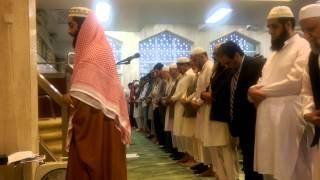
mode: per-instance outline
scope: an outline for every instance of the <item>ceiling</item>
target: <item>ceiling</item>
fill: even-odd
[[[113,12],[111,17],[112,21],[110,26],[108,26],[108,30],[133,31],[138,31],[147,24],[187,24],[198,25],[203,24],[210,11],[214,6],[223,1],[215,0],[114,0],[110,0],[111,2]],[[230,0],[229,2],[233,9],[232,17],[228,22],[228,24],[235,25],[245,25],[249,24],[256,25],[264,25],[265,21],[264,20],[267,13],[273,6],[280,5],[287,5],[292,7],[296,15],[299,8],[304,5],[314,2],[314,0],[268,0],[270,1],[262,0]],[[75,6],[82,6],[91,7],[93,0],[37,0],[37,8],[40,8],[48,10],[57,11],[56,13],[63,13],[63,18],[66,14],[68,8]],[[107,0],[99,0],[103,2]],[[64,14],[61,10],[65,10]]]
[[[107,26],[105,24],[106,29],[112,31],[126,31],[139,32],[145,25],[152,24],[186,24],[193,25],[197,27],[203,27],[205,20],[214,7],[222,2],[228,2],[231,6],[233,10],[231,18],[225,23],[229,25],[251,25],[263,27],[265,26],[265,19],[268,12],[272,7],[280,5],[287,5],[291,7],[295,15],[297,15],[300,8],[304,5],[314,3],[316,0],[231,0],[227,1],[215,0],[109,0],[112,7],[112,11],[111,24]],[[49,17],[47,30],[52,34],[58,34],[57,41],[71,41],[66,32],[67,28],[66,20],[68,9],[75,6],[81,6],[90,7],[95,2],[92,0],[37,0],[37,9],[42,9],[46,11]],[[108,1],[106,0],[99,0],[102,1]]]

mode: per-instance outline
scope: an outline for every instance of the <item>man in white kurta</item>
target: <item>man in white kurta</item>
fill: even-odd
[[[178,69],[182,76],[177,85],[175,92],[171,98],[170,97],[170,102],[175,103],[175,108],[173,126],[173,135],[176,142],[177,147],[180,153],[181,152],[186,152],[185,149],[185,145],[184,140],[181,133],[183,124],[183,117],[184,107],[182,103],[181,104],[181,99],[185,96],[189,87],[193,85],[195,79],[195,75],[189,64],[190,63],[190,59],[182,57],[177,59],[177,63]]]
[[[173,63],[168,66],[169,68],[169,74],[170,76],[168,80],[168,85],[166,86],[165,95],[166,96],[161,99],[163,105],[167,106],[166,107],[164,118],[165,118],[164,123],[165,141],[165,151],[169,153],[173,153],[173,146],[172,137],[171,133],[173,129],[173,118],[170,118],[170,107],[167,103],[168,98],[172,95],[175,87],[174,87],[178,78],[179,72],[178,74],[176,63]]]
[[[313,88],[320,83],[313,78],[320,75],[316,71],[320,69],[320,56],[319,58],[320,50],[320,4],[311,4],[304,7],[300,10],[299,17],[301,28],[304,33],[304,37],[308,40],[310,44],[312,49],[312,53],[309,58],[309,63],[304,73],[303,80],[303,88],[302,92],[304,103],[304,116],[307,121],[311,123],[316,127],[320,128],[320,114],[319,107],[316,107],[316,100],[319,104],[319,92],[314,92]],[[315,138],[315,146],[312,147],[313,175],[312,179],[316,180],[320,179],[320,159],[319,140]],[[309,78],[313,75],[314,77]]]
[[[196,62],[201,70],[199,75],[197,88],[196,93],[197,100],[200,107],[198,111],[197,120],[196,137],[201,140],[201,144],[199,149],[200,153],[202,152],[203,161],[209,164],[212,164],[213,170],[216,174],[219,179],[235,179],[236,174],[233,155],[230,145],[230,135],[229,131],[228,124],[220,121],[210,120],[211,103],[206,103],[200,98],[201,94],[209,93],[210,89],[210,80],[212,76],[213,72],[213,62],[209,60],[205,54],[207,53],[201,48],[195,48],[192,53],[192,57],[194,57],[195,61],[199,61],[198,63]],[[197,58],[196,56],[201,57],[203,58]]]
[[[197,83],[196,91],[193,98],[191,103],[192,103],[194,107],[198,109],[195,126],[195,133],[196,143],[198,147],[198,155],[196,160],[200,162],[208,165],[212,164],[210,156],[210,152],[205,147],[208,141],[214,137],[214,131],[210,136],[207,130],[211,107],[210,104],[206,104],[200,97],[201,93],[209,89],[210,83],[210,79],[212,74],[213,66],[213,62],[209,60],[206,51],[202,48],[194,48],[191,53],[191,59],[196,66],[199,70],[199,73]]]
[[[197,112],[197,110],[192,107],[190,103],[196,88],[198,76],[195,69],[194,70],[194,66],[192,66],[193,72],[195,72],[195,77],[193,83],[189,87],[184,97],[182,97],[181,102],[182,102],[184,106],[183,119],[183,123],[181,131],[181,135],[183,139],[184,143],[184,151],[190,155],[188,161],[184,164],[188,166],[193,165],[194,165],[196,157],[198,156],[197,151],[194,146],[195,134],[195,124]]]
[[[176,63],[174,63],[169,65],[169,69],[171,77],[171,78],[169,81],[166,91],[167,97],[163,100],[165,101],[172,96],[176,88],[177,87],[175,87],[178,80],[179,78],[180,80],[179,74]],[[164,130],[171,133],[173,130],[173,118],[170,118],[170,106],[167,106],[166,110],[165,121],[165,125]]]
[[[249,89],[251,99],[256,103],[257,107],[256,133],[255,144],[254,170],[264,175],[264,178],[283,180],[302,179],[310,179],[310,171],[300,171],[303,169],[309,169],[305,167],[300,167],[306,165],[306,160],[309,154],[303,151],[307,149],[306,136],[306,124],[302,117],[301,108],[301,97],[299,96],[302,86],[302,72],[306,65],[310,49],[307,41],[294,32],[294,17],[292,12],[289,7],[283,6],[272,8],[268,16],[268,28],[272,39],[271,48],[273,52],[268,58],[266,63],[262,71],[262,75],[257,84]]]

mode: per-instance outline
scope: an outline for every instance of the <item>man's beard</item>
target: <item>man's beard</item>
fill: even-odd
[[[278,51],[282,49],[285,43],[285,40],[286,42],[289,38],[289,34],[287,30],[285,28],[284,30],[277,39],[271,40],[271,50],[276,51]]]
[[[73,43],[72,41],[73,48],[75,48],[77,40],[77,39],[79,32],[78,30],[74,35],[70,35],[73,36]]]
[[[311,48],[313,53],[318,54],[320,54],[320,40],[316,40],[311,42],[310,41]]]

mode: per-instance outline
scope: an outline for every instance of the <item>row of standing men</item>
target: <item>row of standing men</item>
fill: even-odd
[[[146,133],[151,137],[155,136],[155,142],[168,151],[173,153],[173,157],[186,165],[197,164],[191,168],[205,176],[209,175],[214,176],[221,180],[232,180],[238,177],[239,168],[237,148],[239,146],[242,155],[245,178],[250,180],[269,179],[288,180],[319,179],[316,157],[319,153],[317,146],[319,139],[319,112],[316,111],[319,77],[318,55],[320,51],[319,40],[315,42],[316,34],[310,25],[320,26],[320,21],[311,20],[320,17],[320,5],[312,4],[301,9],[299,18],[306,40],[294,31],[295,25],[294,15],[289,7],[281,6],[272,8],[267,17],[267,25],[271,39],[271,52],[266,61],[259,57],[250,57],[245,54],[238,45],[230,41],[217,45],[212,56],[214,62],[209,58],[207,52],[202,48],[193,48],[190,57],[178,58],[176,63],[166,66],[158,63],[150,74],[142,78],[138,86],[131,85],[130,101],[131,107],[131,116],[136,122],[138,129]],[[309,42],[312,48],[311,54]]]
[[[237,140],[232,137],[230,133],[229,119],[230,109],[230,88],[231,78],[234,73],[231,69],[226,68],[217,61],[215,63],[209,59],[205,50],[201,48],[192,49],[191,58],[178,58],[176,64],[165,66],[158,64],[154,67],[152,73],[141,79],[139,86],[136,90],[135,100],[131,107],[133,110],[132,114],[137,123],[137,127],[144,132],[150,133],[148,137],[155,136],[159,144],[164,146],[168,152],[173,152],[173,159],[188,165],[193,165],[196,174],[201,174],[204,176],[216,176],[220,179],[236,179],[238,170],[237,145]],[[239,87],[248,89],[259,77],[264,61],[260,59],[255,59],[244,55],[241,49],[235,44],[230,41],[221,45],[222,47],[216,48],[215,53],[217,55],[219,49],[234,50],[249,63],[249,67],[245,66],[245,70],[250,77],[252,84],[246,83],[245,87]],[[244,163],[253,161],[253,156],[248,157],[247,154],[253,154],[254,124],[250,127],[246,128],[246,136],[252,139],[250,143],[241,143],[241,148],[245,158]],[[252,167],[247,168],[246,163],[244,168],[252,171],[251,173],[247,172],[248,176],[260,176],[253,172]],[[255,108],[253,104],[249,104],[249,113],[255,113]],[[246,108],[240,101],[236,108]],[[247,114],[253,118],[256,114]]]

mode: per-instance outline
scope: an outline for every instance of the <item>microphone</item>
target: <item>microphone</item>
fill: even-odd
[[[140,57],[140,54],[139,53],[135,53],[135,54],[124,59],[116,63],[116,65],[125,64],[130,64],[130,63],[132,60]]]

